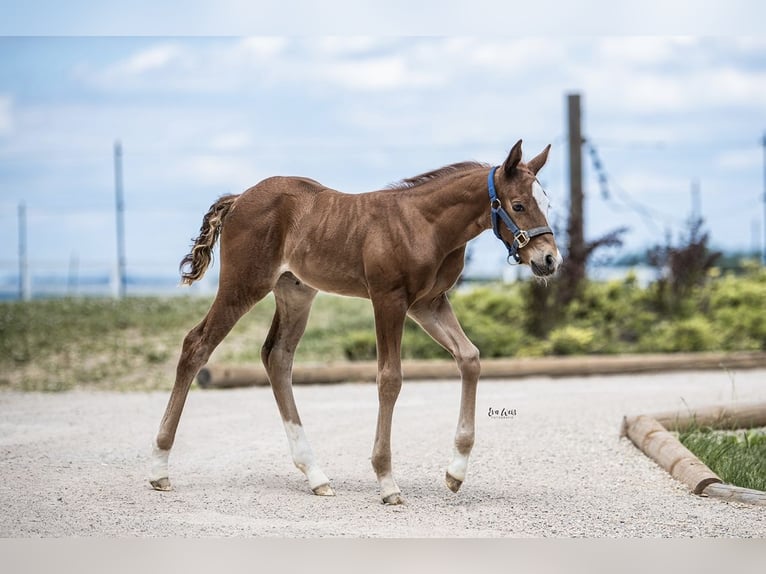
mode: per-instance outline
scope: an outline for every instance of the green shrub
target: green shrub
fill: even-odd
[[[718,339],[714,326],[705,317],[698,316],[677,321],[667,321],[661,322],[643,336],[639,342],[639,349],[648,352],[690,352],[709,351],[718,348]]]
[[[344,355],[348,360],[355,361],[372,360],[376,359],[376,337],[373,330],[358,330],[347,333],[341,342]]]
[[[456,314],[466,334],[479,349],[483,357],[503,357],[515,355],[530,338],[524,329],[525,317],[525,300],[523,296],[522,286],[516,285],[502,286],[480,287],[468,292],[456,294],[452,297],[452,304]]]
[[[564,326],[552,331],[549,337],[549,342],[552,353],[556,355],[563,355],[586,354],[594,351],[594,347],[595,333],[593,329],[573,326]]]
[[[659,285],[642,288],[632,276],[620,281],[584,283],[580,296],[565,308],[555,309],[555,299],[546,289],[555,290],[555,279],[546,287],[532,281],[503,285],[487,285],[449,295],[463,329],[485,358],[560,354],[729,350],[766,350],[766,270],[752,266],[739,275],[710,273],[709,278],[663,308],[658,304]],[[210,305],[210,298],[177,297],[173,298],[79,299],[0,303],[0,386],[28,390],[57,390],[86,385],[102,388],[169,388],[184,335],[203,318]],[[373,307],[367,300],[320,295],[316,298],[309,323],[296,354],[296,362],[376,359]],[[234,363],[259,363],[260,347],[268,332],[275,305],[273,296],[268,296],[240,320],[212,357],[214,361]],[[404,358],[449,358],[448,354],[412,321],[406,321],[402,352]]]
[[[452,356],[442,347],[437,343],[415,322],[408,318],[405,324],[404,333],[402,343],[402,357],[408,359],[448,359]]]
[[[721,345],[726,350],[766,350],[766,273],[760,271],[744,278],[738,278],[731,275],[726,276],[711,285],[710,302],[711,316],[721,334]]]

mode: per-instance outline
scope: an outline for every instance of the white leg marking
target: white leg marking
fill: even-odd
[[[385,500],[388,497],[392,495],[400,494],[401,492],[399,488],[394,479],[392,474],[387,474],[379,478],[380,490],[381,498]]]
[[[156,481],[162,478],[168,478],[168,459],[170,451],[168,450],[163,450],[158,447],[155,439],[153,446],[152,455],[151,480]]]
[[[448,467],[447,472],[453,477],[461,482],[465,480],[468,463],[468,455],[462,454],[455,449],[453,452],[453,457]]]
[[[318,466],[315,461],[313,452],[308,441],[302,426],[289,422],[285,422],[284,424],[289,443],[294,465],[306,475],[309,485],[312,490],[322,485],[329,484],[329,480],[322,470]]]

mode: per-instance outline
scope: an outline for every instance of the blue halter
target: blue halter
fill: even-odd
[[[501,202],[497,196],[494,181],[494,175],[499,166],[495,166],[490,171],[488,177],[488,190],[490,202],[492,227],[495,234],[505,245],[508,251],[508,261],[512,258],[518,263],[521,262],[519,250],[525,247],[533,237],[545,234],[554,234],[549,226],[543,226],[537,227],[527,230],[520,229],[514,222],[510,216],[503,208]],[[512,234],[515,240],[511,243],[507,242],[500,234],[500,220]]]

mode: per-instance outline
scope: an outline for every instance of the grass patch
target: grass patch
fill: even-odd
[[[658,305],[656,287],[642,288],[631,276],[622,281],[585,282],[581,296],[546,323],[545,314],[551,294],[546,290],[542,301],[536,283],[490,284],[450,294],[450,300],[463,329],[485,358],[497,357],[719,350],[766,350],[766,270],[757,269],[741,277],[726,276],[710,281],[693,292],[687,304],[671,312]],[[59,391],[79,387],[134,390],[169,389],[172,385],[176,363],[185,334],[204,317],[213,299],[208,297],[149,297],[118,300],[83,298],[0,303],[0,389]],[[366,300],[318,294],[295,358],[298,363],[375,359],[376,348],[372,305]],[[271,294],[243,317],[211,357],[211,361],[231,363],[259,363],[260,348],[269,330],[276,302]],[[405,359],[449,358],[448,354],[412,321],[405,322],[402,354]]]
[[[721,431],[708,428],[701,428],[680,433],[679,440],[725,482],[745,488],[766,491],[766,429],[755,429],[732,431]]]
[[[186,333],[205,317],[213,298],[201,297],[147,298],[117,300],[81,298],[0,303],[0,388],[29,391],[60,391],[81,387],[109,390],[140,390],[171,389],[173,382],[176,362]],[[372,308],[369,301],[320,294],[315,302],[307,331],[301,342],[297,361],[322,362],[347,359],[344,349],[348,333],[369,331],[374,336]],[[232,332],[216,350],[210,361],[241,363],[260,362],[260,348],[269,330],[275,307],[274,298],[270,294],[237,323]]]

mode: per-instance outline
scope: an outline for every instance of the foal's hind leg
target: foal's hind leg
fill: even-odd
[[[402,385],[401,354],[401,341],[406,313],[406,302],[403,297],[389,297],[382,300],[373,299],[376,334],[378,371],[377,380],[379,407],[375,440],[371,460],[379,482],[382,501],[387,504],[396,505],[404,502],[393,476],[391,456],[391,434],[393,410]]]
[[[431,337],[453,355],[461,372],[462,388],[459,419],[455,439],[453,457],[446,471],[446,484],[451,491],[457,492],[465,479],[468,461],[474,442],[476,389],[480,371],[479,351],[463,332],[446,296],[442,294],[434,300],[417,304],[410,309],[409,313]]]
[[[236,294],[229,291],[220,290],[205,318],[189,332],[184,341],[180,358],[177,367],[176,379],[154,444],[152,470],[150,482],[155,490],[171,490],[171,485],[168,476],[168,459],[189,389],[194,377],[202,366],[207,362],[212,352],[230,331],[240,317],[268,292],[271,288],[265,288],[257,292]]]
[[[311,489],[317,495],[330,496],[335,495],[327,477],[315,461],[313,452],[304,432],[294,398],[292,387],[292,368],[295,350],[305,330],[311,306],[317,291],[307,286],[290,273],[285,273],[279,279],[274,289],[276,309],[271,328],[262,350],[261,357],[269,376],[272,388],[286,431],[294,464],[306,475]]]

